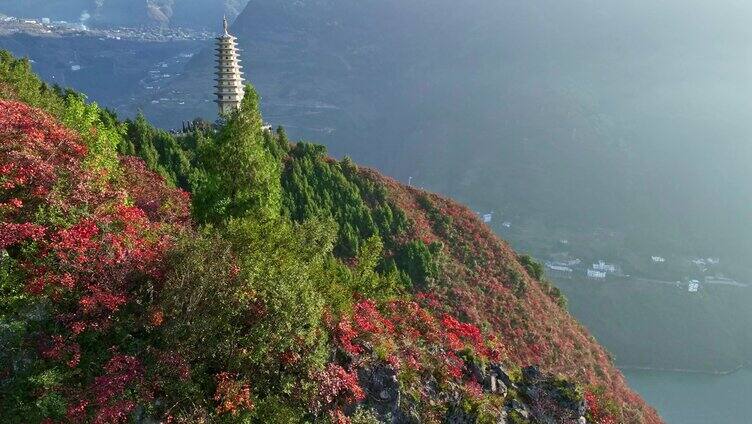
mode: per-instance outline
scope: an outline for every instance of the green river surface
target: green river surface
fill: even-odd
[[[668,424],[752,424],[752,369],[744,369],[727,375],[716,375],[658,371],[622,370],[632,388],[638,392],[648,403],[655,407]]]

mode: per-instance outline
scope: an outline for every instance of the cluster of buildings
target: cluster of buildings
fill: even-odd
[[[719,258],[713,258],[709,257],[707,258],[696,258],[691,260],[692,263],[700,267],[708,266],[717,265],[721,262]]]
[[[86,35],[103,39],[128,40],[160,42],[170,41],[203,40],[211,39],[212,33],[205,31],[199,31],[173,27],[146,27],[89,28],[82,22],[53,21],[49,18],[33,19],[26,19],[3,15],[0,15],[0,36],[4,36],[22,33],[37,36],[57,37],[64,36]]]
[[[556,277],[563,278],[571,278],[574,274],[574,268],[578,266],[582,263],[582,260],[578,258],[573,258],[575,259],[571,259],[556,261],[549,261],[545,262],[546,269],[548,270],[549,275]]]
[[[560,278],[572,278],[575,272],[575,268],[577,268],[582,264],[582,260],[577,258],[560,261],[549,261],[545,263],[545,265],[549,275]],[[592,266],[586,269],[585,274],[587,278],[595,280],[605,280],[608,274],[614,274],[620,271],[619,267],[601,260],[592,264]]]
[[[596,263],[592,263],[592,267],[587,270],[587,276],[589,279],[600,280],[604,280],[608,274],[613,274],[618,273],[619,269],[616,265],[608,263],[602,260],[601,260]]]

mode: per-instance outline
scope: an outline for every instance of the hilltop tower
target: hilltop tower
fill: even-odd
[[[239,108],[244,95],[244,88],[242,68],[240,61],[236,38],[228,32],[228,23],[226,17],[223,20],[223,34],[216,38],[217,42],[217,67],[215,93],[217,97],[215,101],[218,105],[220,115],[228,113]]]

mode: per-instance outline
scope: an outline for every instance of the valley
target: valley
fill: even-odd
[[[723,250],[711,245],[706,249],[684,243],[681,237],[644,238],[645,231],[636,226],[628,231],[597,225],[590,228],[562,221],[558,225],[545,216],[535,213],[522,217],[520,209],[529,199],[513,204],[494,194],[478,203],[474,183],[463,189],[451,188],[413,170],[409,179],[419,187],[438,188],[482,209],[497,211],[491,226],[518,249],[544,261],[566,258],[581,258],[584,266],[601,259],[617,262],[630,280],[601,283],[579,278],[553,278],[569,298],[572,312],[593,331],[615,355],[619,364],[663,368],[695,368],[709,371],[733,369],[744,360],[748,344],[731,342],[749,318],[745,314],[744,302],[734,302],[748,296],[749,290],[743,290],[740,295],[698,293],[692,307],[682,302],[693,298],[686,292],[689,280],[704,281],[705,275],[689,262],[694,257],[719,255]],[[135,39],[123,40],[85,36],[38,37],[27,34],[15,34],[0,38],[0,43],[17,55],[30,57],[35,67],[46,80],[86,92],[92,99],[126,117],[133,117],[140,109],[153,121],[169,129],[179,127],[181,120],[211,116],[214,106],[208,95],[195,95],[208,92],[209,83],[198,71],[207,67],[206,39],[152,42]],[[370,156],[358,144],[343,148],[338,140],[358,128],[369,128],[365,121],[344,125],[344,119],[368,116],[344,107],[343,89],[328,85],[283,86],[280,81],[297,81],[291,70],[306,60],[288,49],[281,56],[289,59],[261,62],[258,56],[271,58],[273,46],[280,46],[279,36],[261,32],[251,37],[250,73],[265,95],[264,109],[266,118],[274,124],[281,123],[295,136],[306,136],[329,142],[334,152],[353,153],[360,157]],[[666,348],[664,359],[656,359],[655,345],[688,326],[695,321],[700,331],[690,332],[686,339]],[[748,271],[734,256],[725,256],[719,273],[743,281]],[[727,353],[684,351],[681,346],[702,344],[705,339],[715,340]],[[632,315],[661,317],[657,325],[647,325],[631,319]],[[724,304],[722,315],[708,319],[696,311],[711,310]],[[409,175],[401,169],[372,155],[373,159],[399,175]],[[668,264],[657,265],[649,259],[653,255],[667,256]],[[624,310],[618,313],[608,298],[623,300]],[[659,280],[668,283],[681,281],[680,287],[665,284],[658,288],[648,280]],[[291,34],[285,42],[302,42],[301,36]],[[397,127],[381,125],[383,131],[394,131]],[[468,175],[479,175],[477,169],[467,169]],[[285,74],[275,74],[273,69],[288,69]],[[499,183],[490,193],[497,193]],[[658,298],[661,302],[644,302]],[[450,175],[458,170],[447,169]]]
[[[745,361],[750,344],[735,339],[752,319],[746,316],[746,301],[750,290],[715,293],[715,286],[692,296],[687,291],[688,280],[703,281],[705,277],[690,260],[699,255],[713,256],[722,249],[711,248],[702,250],[682,242],[681,238],[664,237],[659,243],[643,237],[644,230],[636,226],[630,235],[623,230],[601,226],[587,227],[551,224],[544,216],[532,214],[524,218],[491,196],[482,202],[475,202],[480,209],[497,211],[490,225],[520,251],[529,253],[543,261],[579,258],[583,260],[580,278],[561,278],[550,275],[570,300],[570,309],[614,353],[618,364],[643,367],[695,369],[709,371],[733,369]],[[29,57],[45,80],[89,93],[92,99],[126,117],[133,117],[141,109],[156,123],[167,123],[166,128],[178,128],[180,120],[211,116],[214,107],[209,96],[200,96],[207,82],[196,71],[205,67],[207,40],[191,40],[148,42],[137,40],[102,39],[90,36],[36,37],[25,33],[0,38],[0,43],[17,55]],[[318,88],[319,92],[285,91],[270,79],[272,68],[292,66],[292,62],[263,65],[255,58],[266,51],[263,43],[255,42],[251,50],[258,54],[252,57],[254,80],[266,92],[265,113],[271,123],[283,123],[290,133],[330,141],[334,151],[342,151],[336,142],[344,128],[338,123],[344,110],[333,91],[324,94],[325,85]],[[585,267],[601,259],[617,262],[630,280],[595,282],[584,279]],[[737,259],[725,257],[721,268],[707,275],[729,275],[740,281],[750,274]],[[661,349],[655,346],[694,325],[696,330],[688,333],[686,339]],[[682,349],[687,345],[704,345],[709,340],[718,348],[712,352]],[[449,193],[472,204],[474,192],[449,189]],[[418,174],[409,180],[418,186],[440,187],[444,184],[427,184],[426,177]],[[668,264],[657,264],[650,260],[651,254],[668,257]],[[634,317],[661,317],[651,323],[642,323]],[[704,315],[698,311],[713,311],[723,309],[723,314]],[[647,280],[660,280],[670,284],[656,285]],[[283,77],[296,80],[290,73]]]
[[[630,382],[670,423],[741,422],[748,412],[741,399],[724,394],[743,392],[750,383],[747,367],[751,356],[752,255],[752,183],[747,166],[752,154],[748,140],[752,92],[747,81],[750,62],[739,50],[750,29],[735,18],[718,28],[712,18],[728,13],[728,9],[702,9],[704,13],[674,16],[675,0],[653,6],[654,16],[669,16],[687,27],[704,23],[705,37],[643,19],[635,5],[593,5],[575,1],[570,9],[547,0],[498,6],[486,0],[457,11],[450,2],[439,1],[428,15],[423,0],[404,6],[396,1],[350,5],[343,1],[283,2],[252,0],[231,28],[239,35],[246,74],[259,91],[265,121],[284,126],[291,138],[324,143],[335,158],[351,157],[417,189],[440,192],[493,217],[487,224],[518,252],[529,254],[546,265],[546,275],[568,299],[568,310],[606,348]],[[6,31],[0,31],[0,46],[32,60],[34,68],[48,82],[75,89],[127,119],[141,112],[158,127],[177,130],[184,120],[202,117],[213,121],[211,39],[216,28],[181,29],[177,27],[100,27],[90,32],[65,27],[50,37],[41,22],[7,21]],[[697,400],[712,392],[713,411]]]

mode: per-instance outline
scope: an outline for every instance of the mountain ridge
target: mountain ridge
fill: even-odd
[[[3,290],[11,293],[0,306],[0,319],[13,324],[13,340],[40,339],[40,350],[23,343],[0,356],[0,364],[14,363],[19,354],[29,359],[28,366],[13,371],[0,390],[8,419],[115,422],[164,416],[180,422],[253,420],[373,422],[394,419],[416,422],[500,419],[504,422],[581,422],[584,413],[590,422],[659,423],[661,419],[629,388],[604,351],[566,311],[557,291],[541,281],[540,266],[520,258],[467,208],[437,195],[401,185],[373,170],[329,158],[322,146],[289,142],[282,129],[273,134],[262,129],[256,95],[249,87],[243,109],[214,131],[201,129],[178,138],[152,128],[142,118],[124,123],[74,93],[51,89],[30,74],[29,64],[4,54],[0,63],[0,96],[45,108],[51,115],[20,103],[4,101],[1,131],[8,144],[2,154],[4,217],[0,237],[9,259],[3,261]],[[196,405],[166,412],[152,400],[189,397]],[[252,184],[233,187],[224,170],[238,171],[248,165]],[[53,152],[53,166],[13,166],[41,162]],[[50,310],[35,321],[26,314],[37,307]],[[277,190],[282,204],[260,200]],[[187,185],[193,196],[172,187],[170,182]],[[249,154],[250,162],[223,160]]]

